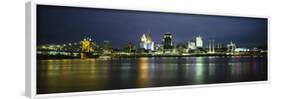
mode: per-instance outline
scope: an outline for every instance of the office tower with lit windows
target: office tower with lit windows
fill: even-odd
[[[194,50],[195,48],[196,50],[196,42],[192,41],[188,41],[188,49]]]
[[[196,37],[196,47],[199,48],[203,48],[203,40],[201,36],[197,36],[199,37]]]
[[[146,34],[145,33],[141,36],[140,40],[141,38],[140,47],[141,48],[142,48],[146,50],[150,50],[153,51],[154,49],[154,42],[152,40],[151,34],[150,33]]]
[[[170,32],[168,32],[164,34],[163,43],[164,50],[165,49],[172,49],[173,48],[172,35]]]

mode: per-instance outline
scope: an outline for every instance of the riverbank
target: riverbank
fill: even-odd
[[[107,59],[114,58],[129,58],[146,57],[207,57],[211,56],[224,57],[241,56],[248,56],[250,57],[259,56],[257,57],[262,56],[267,56],[267,53],[251,54],[225,54],[217,53],[214,53],[210,54],[193,54],[177,55],[166,54],[162,55],[164,54],[159,55],[145,54],[128,54],[124,55],[126,54],[118,55],[114,54],[110,55],[98,55],[94,57],[88,57],[91,58],[102,58],[106,57]],[[38,55],[37,53],[37,59],[41,60],[52,59],[80,59],[80,55],[76,56],[59,55]]]

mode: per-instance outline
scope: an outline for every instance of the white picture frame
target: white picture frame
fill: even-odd
[[[163,90],[175,89],[190,88],[206,87],[223,86],[235,85],[254,84],[259,84],[264,83],[262,84],[270,83],[270,27],[269,22],[270,24],[270,17],[268,16],[250,15],[245,15],[226,13],[216,13],[202,12],[198,12],[182,10],[173,10],[161,9],[139,8],[126,8],[118,6],[108,6],[102,5],[88,4],[70,3],[52,2],[32,1],[27,3],[26,4],[26,64],[26,68],[25,72],[26,72],[25,93],[27,97],[33,98],[54,97],[62,96],[83,95],[94,94],[113,93],[134,92],[142,91]],[[165,87],[142,88],[140,89],[129,89],[113,90],[97,91],[77,92],[65,93],[43,94],[36,94],[36,40],[36,6],[39,5],[44,5],[65,6],[77,7],[96,8],[114,9],[123,10],[144,11],[160,12],[175,13],[196,14],[206,15],[227,16],[249,17],[262,18],[267,18],[268,20],[268,80],[266,81],[243,82],[233,83],[212,84],[202,85],[192,85]]]

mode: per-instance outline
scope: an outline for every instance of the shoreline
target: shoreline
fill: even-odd
[[[118,55],[120,56],[108,55],[98,56],[86,58],[87,59],[104,59],[121,58],[132,58],[149,57],[265,57],[269,56],[266,54],[250,55],[247,54],[243,55],[227,55],[223,54],[225,55],[219,54],[195,54],[193,55]],[[57,55],[38,55],[37,53],[37,60],[41,60],[56,59],[81,59],[80,56],[73,57],[73,56]]]

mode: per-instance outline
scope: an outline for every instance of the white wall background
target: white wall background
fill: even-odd
[[[271,61],[271,84],[258,84],[252,85],[232,86],[218,87],[200,88],[158,91],[138,92],[110,94],[78,96],[66,97],[59,97],[59,99],[113,99],[165,99],[199,99],[207,99],[211,98],[220,99],[262,99],[271,98],[280,99],[281,97],[280,90],[281,92],[281,69],[280,56],[281,48],[280,50],[281,34],[281,2],[278,0],[40,0],[43,1],[70,2],[85,3],[94,3],[109,6],[113,5],[117,6],[128,7],[154,8],[159,9],[173,9],[204,12],[227,13],[250,15],[256,15],[271,16],[270,29]],[[25,3],[28,0],[3,0],[0,4],[0,56],[0,99],[27,99],[24,95],[25,67],[25,25]]]

